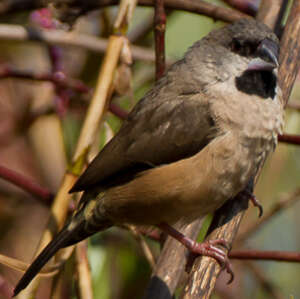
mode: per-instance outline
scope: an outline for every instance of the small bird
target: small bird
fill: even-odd
[[[212,32],[192,46],[181,60],[177,61],[144,97],[138,102],[117,134],[102,150],[79,178],[70,192],[84,191],[76,212],[70,220],[33,262],[15,288],[14,296],[24,289],[53,255],[60,249],[74,244],[98,232],[117,224],[151,225],[157,226],[179,240],[189,248],[198,248],[197,252],[213,256],[222,261],[224,257],[215,244],[222,244],[221,240],[208,244],[196,246],[194,241],[189,240],[169,226],[179,221],[189,223],[196,219],[221,207],[225,201],[234,197],[252,184],[255,175],[277,143],[277,135],[281,133],[283,122],[283,107],[281,99],[281,90],[277,84],[278,54],[279,50],[278,39],[267,26],[252,19],[244,19]]]

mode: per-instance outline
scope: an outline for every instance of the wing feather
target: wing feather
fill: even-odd
[[[186,62],[182,60],[173,66],[166,76],[159,80],[155,87],[149,92],[145,96],[134,108],[116,136],[108,143],[90,164],[74,185],[70,192],[83,191],[95,186],[105,189],[109,181],[122,182],[144,169],[174,162],[193,155],[202,149],[211,139],[214,135],[216,130],[213,119],[209,110],[209,103],[198,78],[198,85],[193,78],[189,76],[190,72],[185,72],[186,78],[177,78],[178,68],[186,68]]]

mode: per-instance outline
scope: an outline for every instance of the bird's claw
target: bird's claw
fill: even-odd
[[[193,246],[187,249],[189,249],[190,250],[187,263],[186,266],[186,272],[190,272],[191,269],[193,264],[196,257],[200,255],[212,257],[212,258],[216,259],[221,266],[226,269],[226,270],[230,275],[231,276],[228,282],[229,285],[234,279],[234,274],[232,269],[231,264],[226,253],[222,250],[219,248],[215,246],[217,245],[221,245],[225,247],[227,249],[229,249],[228,243],[223,239],[217,239],[215,240],[211,240],[201,243],[194,242]]]
[[[165,223],[161,223],[157,226],[171,236],[176,239],[186,247],[189,251],[189,256],[187,262],[186,269],[188,273],[190,270],[196,257],[200,255],[208,256],[213,258],[217,260],[221,266],[227,270],[231,277],[228,283],[232,283],[234,276],[227,254],[222,250],[215,246],[221,245],[225,247],[225,248],[229,250],[228,243],[223,239],[210,240],[205,242],[199,243],[189,238],[167,224]]]
[[[259,201],[254,194],[251,194],[251,197],[249,198],[254,206],[258,208],[259,210],[259,216],[260,218],[263,214],[263,207]]]
[[[247,189],[246,188],[243,192],[242,190],[242,196],[244,196],[251,201],[254,206],[258,208],[259,212],[259,216],[260,218],[263,214],[263,207],[259,201],[253,193]]]

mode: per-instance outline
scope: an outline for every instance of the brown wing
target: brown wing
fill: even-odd
[[[153,167],[173,162],[193,155],[204,147],[214,135],[215,127],[209,112],[209,106],[205,96],[199,90],[199,84],[194,86],[188,86],[189,95],[186,91],[188,83],[184,84],[189,78],[182,80],[175,79],[176,73],[171,70],[166,77],[162,78],[159,82],[135,107],[117,134],[102,150],[91,163],[72,188],[71,192],[86,190],[95,186],[105,189],[112,181],[119,182],[125,181],[140,171],[146,168]],[[176,65],[172,69],[180,67],[181,61]]]

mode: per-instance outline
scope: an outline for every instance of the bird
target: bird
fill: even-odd
[[[279,44],[277,37],[267,26],[253,19],[243,19],[213,31],[192,45],[181,59],[172,65],[136,105],[129,114],[119,131],[94,159],[69,192],[84,192],[79,202],[77,210],[68,222],[31,264],[15,288],[15,296],[30,283],[40,270],[59,249],[72,245],[112,226],[124,224],[158,226],[188,247],[197,247],[171,226],[177,222],[189,223],[196,219],[214,211],[248,187],[268,156],[276,147],[278,134],[282,133],[283,119],[282,91],[277,83]],[[199,243],[198,252],[223,259],[222,251],[213,245],[224,243],[217,240],[212,244],[207,244],[206,249]]]

